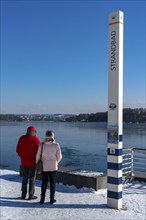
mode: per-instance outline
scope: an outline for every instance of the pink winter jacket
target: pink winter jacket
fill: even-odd
[[[60,147],[58,143],[57,144],[53,138],[45,138],[43,146],[42,157],[43,167],[43,171],[53,171],[58,170],[58,164],[61,160],[62,159],[62,155]],[[42,142],[39,146],[36,157],[36,161],[37,163],[40,158],[42,145]]]

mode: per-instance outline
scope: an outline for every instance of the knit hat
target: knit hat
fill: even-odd
[[[36,133],[36,131],[35,127],[31,126],[27,128],[27,131],[32,131]]]
[[[54,134],[51,130],[47,130],[49,131],[46,131],[46,137],[54,138]]]

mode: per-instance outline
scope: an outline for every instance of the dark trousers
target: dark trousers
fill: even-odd
[[[22,188],[21,186],[22,193],[22,197],[26,197],[27,193],[27,185],[29,179],[29,197],[32,197],[34,195],[35,189],[35,183],[36,175],[35,168],[22,167],[22,165],[20,169],[20,174],[22,178]]]
[[[50,180],[50,199],[54,199],[55,193],[55,180],[57,171],[46,171],[48,172],[43,171],[42,174],[42,181],[41,192],[41,196],[44,197],[45,197],[46,192],[48,184],[48,180]]]

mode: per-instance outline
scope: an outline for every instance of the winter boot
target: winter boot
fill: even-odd
[[[55,199],[51,199],[50,204],[53,204],[57,201]]]
[[[54,196],[52,197],[51,195],[50,200],[50,204],[52,204],[56,202],[56,199],[55,201]]]
[[[34,196],[29,196],[28,200],[33,200],[37,199],[37,196],[32,195]]]
[[[40,204],[44,204],[45,199],[45,195],[41,195],[40,202]]]

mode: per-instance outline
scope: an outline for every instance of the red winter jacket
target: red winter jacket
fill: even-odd
[[[35,136],[29,135],[24,135],[22,136],[21,136],[19,140],[16,148],[16,152],[17,152],[21,160],[21,166],[26,167],[32,167],[32,168],[36,166],[36,156],[38,148],[38,147],[40,143],[39,139]]]

